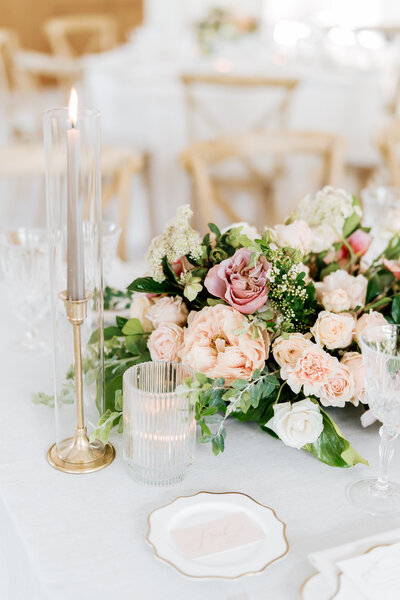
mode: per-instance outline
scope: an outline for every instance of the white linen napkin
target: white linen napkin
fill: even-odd
[[[340,569],[337,565],[338,561],[349,559],[362,554],[374,546],[381,544],[392,544],[400,541],[400,529],[394,529],[339,546],[316,552],[310,554],[308,558],[310,563],[325,577],[330,586],[337,586],[338,576]]]

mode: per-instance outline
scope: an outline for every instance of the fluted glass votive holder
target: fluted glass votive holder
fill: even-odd
[[[140,483],[156,486],[165,486],[179,483],[184,477],[187,468],[193,460],[196,442],[195,408],[188,396],[180,387],[186,379],[193,376],[193,371],[184,365],[170,362],[155,361],[143,363],[132,367],[125,372],[123,380],[124,416],[124,457],[133,478]]]

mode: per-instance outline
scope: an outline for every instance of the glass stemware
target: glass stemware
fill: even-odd
[[[36,352],[45,350],[47,346],[39,334],[38,324],[48,308],[48,255],[47,232],[43,229],[31,228],[20,228],[12,231],[5,232],[0,235],[0,260],[3,271],[6,291],[12,308],[17,318],[25,324],[26,328],[23,338],[17,341],[16,346],[17,350],[24,352]]]
[[[388,325],[367,328],[360,336],[360,340],[365,370],[366,386],[366,395],[369,406],[373,414],[382,424],[380,431],[379,463],[380,467],[378,478],[369,478],[356,481],[348,487],[348,497],[353,504],[371,514],[380,515],[386,515],[394,513],[400,510],[400,485],[389,480],[389,468],[394,452],[394,441],[398,434],[397,427],[400,423],[400,325]]]

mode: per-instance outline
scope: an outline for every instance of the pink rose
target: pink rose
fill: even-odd
[[[311,344],[310,346],[306,346],[301,356],[297,361],[296,366],[287,366],[287,383],[294,393],[299,393],[302,387],[305,395],[318,395],[320,389],[331,373],[334,367],[336,359],[326,352],[319,346],[315,344]]]
[[[355,352],[346,352],[343,356],[340,362],[346,366],[351,372],[353,376],[355,388],[354,389],[354,396],[350,401],[356,406],[358,406],[359,402],[365,402],[365,370],[361,353]]]
[[[267,278],[267,273],[270,267],[265,257],[262,254],[253,268],[250,264],[251,251],[243,248],[236,251],[233,257],[225,260],[210,269],[205,280],[205,286],[210,293],[215,296],[225,300],[238,311],[245,314],[252,314],[264,305],[268,297]]]
[[[400,280],[400,259],[397,260],[397,262],[384,258],[382,262],[387,269],[392,272],[396,280]]]
[[[319,398],[322,405],[327,406],[344,407],[346,402],[350,401],[354,398],[355,388],[353,376],[350,370],[346,365],[342,364],[336,359],[334,359],[335,367],[328,375],[324,383],[319,390]]]
[[[369,248],[372,242],[372,236],[361,229],[358,229],[350,235],[346,240],[352,249],[354,253],[360,256],[365,255]],[[348,258],[349,254],[348,248],[343,244],[339,251],[337,258],[338,260]]]
[[[183,344],[184,332],[182,328],[173,323],[164,323],[152,332],[148,340],[148,347],[152,361],[158,361],[156,360],[179,362],[179,354]]]
[[[228,385],[237,379],[250,379],[255,369],[263,370],[267,354],[263,337],[259,335],[256,339],[252,339],[253,327],[249,329],[248,333],[236,333],[243,329],[245,318],[236,310],[228,306],[220,304],[213,307],[205,307],[200,312],[190,314],[188,326],[185,331],[184,344],[181,354],[182,361],[196,371],[201,372],[212,378],[223,377]]]

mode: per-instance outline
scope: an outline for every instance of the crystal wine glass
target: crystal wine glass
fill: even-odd
[[[389,480],[388,471],[394,451],[394,441],[398,434],[397,427],[400,423],[400,325],[387,325],[367,328],[361,335],[360,339],[366,379],[366,399],[373,414],[382,424],[380,431],[379,463],[380,467],[378,478],[369,478],[356,481],[348,487],[348,497],[354,505],[374,515],[386,515],[394,513],[400,510],[400,485]]]
[[[38,324],[48,308],[48,255],[47,234],[44,229],[34,228],[20,228],[12,231],[5,232],[0,235],[0,260],[4,276],[5,287],[12,308],[15,314],[26,326],[23,338],[17,341],[17,350],[27,352],[36,352],[46,350],[46,345],[39,335]]]

